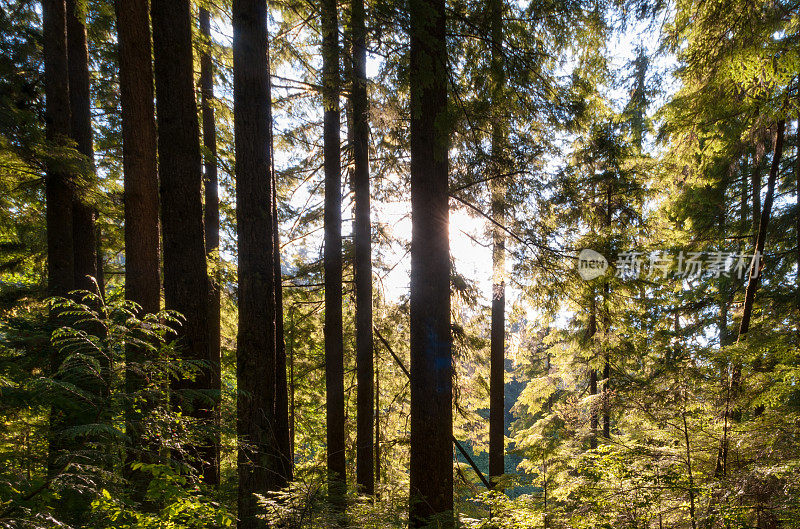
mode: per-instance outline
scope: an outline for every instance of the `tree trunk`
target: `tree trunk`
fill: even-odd
[[[52,296],[64,296],[74,288],[74,261],[72,239],[72,193],[70,185],[70,176],[63,161],[54,157],[46,159],[45,201],[46,205],[48,294]],[[46,103],[45,121],[47,140],[57,145],[65,145],[70,135],[70,114],[66,22],[66,9],[64,0],[42,0],[43,24],[44,76]]]
[[[204,181],[205,201],[204,218],[206,251],[213,264],[213,271],[209,283],[209,295],[208,318],[210,367],[212,371],[213,388],[221,388],[221,359],[220,348],[221,344],[220,307],[221,298],[220,287],[219,225],[220,219],[218,188],[216,133],[213,103],[214,97],[214,77],[213,64],[210,52],[211,43],[210,14],[206,9],[200,7],[199,14],[200,31],[206,41],[202,49],[200,60],[200,72],[204,169]],[[214,409],[214,461],[220,461],[220,402],[218,396]],[[214,465],[208,477],[209,483],[219,484],[218,465]]]
[[[97,290],[91,278],[97,279],[97,245],[95,229],[95,211],[85,198],[93,187],[94,173],[94,158],[91,116],[90,86],[86,29],[83,9],[76,0],[66,0],[67,20],[67,41],[69,92],[71,124],[71,135],[81,156],[81,175],[74,183],[72,215],[74,264],[74,288],[93,292]]]
[[[761,174],[762,164],[765,154],[766,145],[763,139],[759,138],[756,148],[755,160],[752,168],[751,191],[752,196],[751,219],[751,225],[752,241],[755,243],[757,236],[760,218],[761,218],[761,201],[762,179]]]
[[[351,94],[353,155],[354,168],[352,175],[352,183],[354,194],[354,221],[353,228],[354,250],[356,351],[357,373],[357,466],[356,475],[359,492],[370,495],[374,493],[373,420],[373,358],[371,237],[369,159],[369,116],[366,71],[366,40],[364,0],[352,0],[351,19],[353,41],[352,54],[352,90]]]
[[[444,0],[412,0],[410,4],[410,25],[411,191],[412,224],[410,302],[411,402],[410,485],[409,526],[414,528],[434,524],[443,527],[453,527],[452,344],[450,324],[450,266],[449,243],[448,158],[449,132],[446,128],[447,78],[446,18]]]
[[[266,0],[234,0],[233,5],[234,116],[237,215],[239,298],[239,324],[237,344],[237,375],[239,395],[237,402],[238,467],[239,479],[238,501],[239,529],[261,527],[255,493],[264,494],[277,488],[281,456],[275,430],[276,315],[272,194],[270,143],[270,109],[267,16]]]
[[[183,314],[185,320],[177,332],[179,353],[184,359],[204,363],[194,380],[182,378],[173,381],[173,389],[177,391],[176,405],[197,419],[213,424],[214,406],[205,399],[182,395],[185,390],[215,390],[212,372],[208,366],[214,361],[209,354],[208,305],[208,282],[203,219],[202,184],[202,163],[199,140],[199,126],[194,93],[191,7],[189,0],[151,0],[157,113],[164,270],[165,307]],[[213,483],[218,471],[213,435],[208,433],[198,445],[189,447],[190,456],[207,482]]]
[[[754,260],[749,275],[745,296],[742,318],[737,342],[745,336],[749,329],[754,299],[758,288],[763,267],[763,255],[768,225],[770,220],[776,184],[779,172],[783,149],[785,120],[778,120],[773,155],[768,179],[766,196],[758,225],[754,254]]]
[[[593,352],[594,348],[592,342],[595,336],[597,329],[596,302],[593,293],[590,302],[590,311],[587,332],[587,345]],[[590,427],[591,431],[590,438],[590,449],[597,449],[598,416],[596,404],[593,399],[591,404],[590,413]],[[589,381],[589,394],[593,396],[597,395],[597,371],[590,364]],[[589,362],[591,363],[593,359],[590,358]]]
[[[143,313],[157,313],[160,309],[159,207],[155,116],[149,9],[148,2],[135,2],[117,0],[115,4],[117,23],[123,148],[125,269],[125,298],[138,304]],[[128,406],[125,411],[126,431],[130,441],[126,457],[126,474],[134,484],[135,498],[142,500],[150,478],[146,472],[133,472],[129,465],[136,461],[152,462],[155,452],[147,452],[143,445],[142,418],[156,403],[146,403],[140,406]],[[140,348],[126,346],[126,392],[131,395],[146,386],[147,382],[142,373],[135,365],[147,360],[147,352]]]
[[[505,232],[499,227],[505,225],[506,186],[501,176],[505,170],[503,162],[506,136],[502,116],[495,115],[492,120],[492,163],[493,177],[490,183],[492,215],[494,222],[492,227],[493,245],[493,272],[490,343],[490,407],[489,430],[489,469],[490,481],[495,489],[499,486],[496,478],[504,475],[504,457],[505,409],[504,396],[505,352]],[[493,0],[490,5],[491,15],[492,47],[491,53],[492,96],[493,106],[496,110],[502,104],[502,94],[504,82],[502,47],[502,18],[503,4],[502,0]]]
[[[289,400],[287,382],[287,362],[283,305],[282,277],[280,251],[279,230],[279,219],[277,209],[277,179],[273,164],[272,171],[273,197],[272,206],[274,222],[273,227],[274,261],[276,317],[276,351],[275,374],[275,411],[278,443],[281,456],[280,486],[285,487],[293,478],[293,467],[294,457],[290,435],[289,414]],[[270,116],[270,126],[272,131],[272,120]],[[274,156],[271,157],[274,165]]]
[[[132,2],[117,0],[116,7],[120,71],[120,93],[122,117],[125,224],[125,298],[139,304],[145,313],[154,313],[160,309],[159,217],[156,136],[153,96],[153,76],[151,58],[151,41],[148,6],[148,2]]]
[[[799,309],[800,307],[800,119],[798,119],[797,124],[796,137],[795,166],[796,188],[795,192],[797,209],[795,214],[796,242],[797,246],[796,250],[797,268],[796,272],[797,294],[797,301]]]
[[[57,156],[45,157],[46,166],[45,189],[46,214],[48,295],[64,297],[74,288],[74,259],[72,237],[72,205],[73,201],[72,180],[67,161]],[[45,123],[47,140],[55,147],[60,148],[67,146],[70,140],[70,103],[69,99],[66,6],[64,0],[42,0],[43,25],[44,77],[46,104]],[[65,434],[65,430],[83,422],[80,412],[57,399],[52,406],[49,419],[47,472],[49,479],[62,472],[71,452],[78,448],[74,439]],[[84,522],[82,518],[89,508],[87,495],[75,489],[64,490],[61,500],[62,511],[67,522],[78,526]],[[67,382],[75,382],[74,378],[58,370],[65,358],[61,352],[53,348],[50,353],[50,370],[57,379]],[[54,327],[68,323],[64,317],[55,311],[51,311],[50,324]]]
[[[604,396],[603,397],[603,437],[610,440],[610,364],[609,357],[606,352],[603,373],[604,384],[603,389]]]
[[[374,360],[375,362],[374,377],[374,392],[375,404],[374,418],[375,422],[374,426],[375,430],[374,444],[375,450],[375,472],[374,477],[376,489],[375,494],[377,499],[380,493],[377,489],[380,484],[381,474],[381,461],[380,438],[380,379],[379,364],[377,355]]]
[[[295,443],[295,385],[294,362],[294,335],[295,331],[294,316],[294,309],[291,305],[289,308],[289,319],[290,317],[289,330],[288,357],[289,383],[288,382],[289,403],[289,452],[293,458]]]
[[[344,498],[346,479],[344,413],[342,302],[341,185],[340,147],[339,74],[339,53],[337,7],[336,0],[323,0],[321,5],[323,76],[325,201],[324,206],[324,262],[325,308],[324,331],[326,372],[326,397],[327,457],[329,492],[332,502],[340,508]]]

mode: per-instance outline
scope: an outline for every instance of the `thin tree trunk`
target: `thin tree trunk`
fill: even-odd
[[[381,474],[381,461],[380,438],[380,384],[379,359],[377,356],[377,350],[375,350],[375,387],[375,444],[375,481],[376,489],[375,494],[377,499],[380,494],[378,490],[380,484]]]
[[[200,31],[206,41],[201,51],[200,64],[200,72],[203,146],[205,207],[204,212],[205,238],[206,251],[213,265],[213,271],[209,283],[208,327],[209,335],[209,356],[213,388],[221,388],[221,327],[220,322],[221,284],[219,245],[219,230],[220,214],[219,207],[216,132],[213,103],[214,99],[214,75],[213,64],[210,52],[211,43],[210,22],[210,13],[205,9],[200,7],[199,14]],[[220,461],[221,433],[220,398],[215,395],[214,416],[214,461]],[[208,477],[208,481],[213,484],[219,484],[219,465],[215,464]]]
[[[270,141],[271,137],[267,16],[266,0],[234,0],[233,6],[234,116],[237,214],[239,298],[239,325],[237,345],[237,377],[239,388],[237,430],[239,446],[238,461],[239,484],[238,497],[239,529],[261,527],[262,523],[256,516],[260,513],[254,494],[264,494],[277,488],[280,483],[281,454],[276,433],[275,406],[276,317],[273,214]]]
[[[797,268],[797,275],[796,279],[797,287],[797,299],[798,307],[800,307],[800,118],[797,122],[796,139],[797,144],[795,154],[796,158],[795,163],[796,188],[795,192],[796,198],[796,207],[797,209],[795,214],[796,238],[796,242],[797,246],[796,250]]]
[[[587,343],[590,350],[594,350],[592,343],[597,330],[596,303],[593,293],[590,302],[590,311],[587,332]],[[593,399],[590,410],[590,427],[591,431],[590,438],[590,448],[596,450],[597,446],[598,414],[596,404]],[[589,379],[589,394],[593,396],[597,395],[597,370],[590,366]]]
[[[276,371],[275,380],[275,410],[278,442],[281,456],[280,486],[284,487],[293,479],[293,464],[294,460],[289,430],[289,405],[287,381],[286,350],[284,324],[282,280],[279,232],[278,228],[279,220],[277,209],[277,181],[273,165],[272,169],[273,199],[272,205],[274,222],[273,227],[273,234],[276,316],[276,358],[275,367]],[[270,121],[272,128],[272,119]],[[272,159],[274,164],[274,155]]]
[[[604,356],[603,381],[603,436],[606,440],[610,438],[610,380],[611,371],[609,350],[606,344],[606,350]],[[611,318],[609,306],[610,300],[610,286],[607,280],[603,286],[603,321],[604,331],[606,338],[610,335]],[[609,232],[611,227],[613,213],[612,204],[612,191],[610,183],[606,190],[606,205],[605,228]],[[607,344],[608,340],[603,340]]]
[[[125,298],[138,304],[143,313],[157,313],[160,308],[159,206],[155,116],[149,9],[149,3],[117,0],[115,4],[117,22],[123,150],[125,247]],[[143,443],[142,418],[156,403],[148,402],[139,406],[129,405],[125,409],[126,433],[130,440],[126,456],[126,474],[134,484],[135,498],[141,500],[146,492],[149,478],[146,472],[134,472],[129,465],[136,461],[152,462],[156,452],[146,450]],[[147,382],[137,365],[147,359],[147,351],[128,345],[126,349],[126,393],[133,394],[146,386]]]
[[[750,271],[745,297],[741,322],[737,341],[741,341],[749,329],[754,299],[760,282],[761,272],[763,268],[763,255],[768,225],[770,220],[775,191],[783,150],[785,120],[778,120],[773,155],[767,186],[767,191],[761,213],[756,239],[753,265]]]
[[[290,321],[289,332],[288,357],[289,379],[288,389],[289,397],[289,452],[293,457],[295,445],[295,385],[294,362],[294,335],[295,331],[294,316],[294,307],[290,305],[289,312]]]
[[[194,92],[191,6],[189,0],[151,0],[157,114],[164,271],[165,308],[181,313],[185,320],[177,332],[179,354],[185,359],[203,364],[194,379],[182,378],[171,381],[176,393],[175,404],[197,419],[213,424],[214,406],[207,399],[183,395],[185,390],[216,390],[210,365],[213,361],[209,354],[208,301],[208,281],[203,220],[202,167],[197,110]],[[207,433],[197,445],[188,447],[190,455],[207,482],[213,483],[219,471],[213,434]]]
[[[369,152],[369,114],[367,94],[366,63],[366,40],[364,0],[352,0],[351,11],[351,21],[353,41],[352,54],[352,89],[351,94],[353,155],[354,167],[352,175],[352,185],[354,193],[354,222],[353,229],[354,249],[356,352],[357,374],[357,461],[356,478],[360,493],[374,494],[375,485],[373,447],[373,375],[372,296],[371,233],[370,208]]]
[[[608,354],[606,354],[605,359],[603,373],[604,384],[603,391],[604,394],[603,399],[603,437],[610,440],[610,363]]]
[[[692,529],[696,529],[696,513],[695,498],[694,481],[689,433],[686,417],[686,413],[684,409],[682,413],[684,439],[685,443],[685,449],[687,470],[689,483],[690,509],[690,516],[692,527]]]
[[[450,324],[450,265],[449,240],[448,163],[449,132],[446,128],[447,86],[448,71],[447,60],[445,0],[412,0],[410,4],[410,55],[411,161],[410,165],[412,222],[410,302],[411,400],[410,480],[409,526],[415,528],[433,523],[445,528],[453,527],[452,344]]]
[[[327,457],[329,492],[332,503],[338,507],[342,507],[346,483],[344,388],[342,308],[341,177],[340,154],[339,66],[339,53],[337,5],[335,0],[323,0],[321,4],[323,73],[324,143],[325,200],[324,209],[324,262],[325,308],[324,333],[325,349]]]
[[[96,266],[97,274],[96,278],[98,287],[99,295],[104,299],[106,298],[105,293],[105,279],[104,264],[103,245],[102,230],[100,225],[96,222],[95,227],[96,253]],[[95,217],[96,221],[100,218],[95,211]]]
[[[505,226],[506,185],[501,176],[506,168],[503,162],[506,137],[502,116],[497,115],[492,118],[492,167],[494,174],[490,183],[492,216],[495,222],[492,228],[493,242],[493,273],[490,342],[490,407],[489,430],[489,469],[490,481],[495,488],[499,487],[497,479],[504,474],[504,458],[505,410],[504,394],[505,354],[505,233],[499,226]],[[502,105],[502,94],[505,81],[504,76],[502,50],[502,22],[503,0],[492,0],[490,7],[491,13],[492,48],[491,53],[492,99],[495,110]]]
[[[67,18],[67,42],[71,135],[81,156],[81,175],[74,183],[74,190],[72,214],[74,265],[74,288],[93,292],[97,290],[91,278],[97,279],[97,245],[95,229],[95,211],[85,198],[92,189],[94,177],[94,157],[91,115],[90,87],[85,14],[76,0],[66,0]]]
[[[756,292],[758,288],[763,267],[763,254],[768,224],[770,219],[776,185],[782,156],[785,124],[785,120],[778,120],[772,161],[768,178],[767,191],[764,202],[763,209],[759,208],[761,213],[755,238],[754,258],[749,272],[741,320],[737,339],[737,343],[745,338],[750,326],[751,315]],[[717,460],[715,474],[718,478],[724,476],[727,470],[729,447],[729,427],[731,422],[740,422],[742,411],[735,402],[741,388],[742,380],[742,363],[736,363],[733,367],[726,398],[726,405],[723,420],[723,434]],[[753,204],[755,211],[756,205],[756,200]]]

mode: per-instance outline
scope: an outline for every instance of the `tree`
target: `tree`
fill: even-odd
[[[344,363],[342,298],[341,196],[340,127],[339,86],[339,36],[336,0],[322,0],[321,7],[323,77],[322,81],[323,97],[323,149],[325,181],[324,224],[324,258],[325,314],[324,328],[325,348],[327,454],[329,493],[334,504],[341,504],[345,492],[346,474],[345,447]]]
[[[220,290],[219,251],[220,239],[219,232],[220,218],[218,188],[216,131],[214,115],[214,72],[210,49],[211,45],[210,15],[207,9],[201,7],[199,11],[200,30],[205,40],[200,59],[201,70],[200,75],[204,165],[203,163],[205,205],[204,216],[206,251],[213,263],[213,271],[209,285],[208,327],[209,335],[209,356],[214,388],[221,388],[220,325]],[[217,430],[214,441],[215,461],[220,459],[220,434]],[[218,466],[215,466],[209,478],[210,483],[219,484]],[[215,428],[220,428],[219,401],[215,405],[214,414]]]
[[[47,159],[45,187],[46,205],[48,293],[55,296],[64,296],[74,287],[74,261],[72,239],[72,189],[67,164],[54,156]],[[44,77],[46,104],[45,125],[47,138],[56,148],[67,145],[70,133],[70,120],[66,20],[66,8],[64,0],[42,0],[44,64]]]
[[[115,4],[118,47],[123,154],[124,192],[125,298],[138,304],[145,315],[159,312],[161,301],[159,238],[159,209],[157,151],[149,6],[149,2],[132,2],[117,0]],[[134,461],[148,458],[136,456],[136,451],[143,450],[142,418],[147,411],[131,403],[125,410],[126,432],[130,439],[126,461],[128,467]],[[146,351],[129,345],[126,349],[126,392],[133,394],[147,384],[144,374],[130,367],[146,361]],[[139,483],[138,497],[144,496],[148,480],[146,475],[133,473],[132,479]]]
[[[178,346],[183,358],[197,362],[198,374],[193,380],[185,378],[173,380],[173,386],[181,397],[176,404],[197,420],[213,423],[214,398],[208,394],[216,390],[210,366],[214,361],[209,355],[208,310],[208,281],[203,220],[202,173],[197,110],[194,94],[191,9],[189,0],[152,0],[151,7],[153,38],[155,87],[157,105],[158,145],[164,272],[165,309],[178,311],[186,319],[178,331]],[[213,435],[208,435],[189,451],[189,456],[208,482],[212,482],[218,471]]]
[[[238,293],[239,317],[236,370],[238,385],[237,411],[238,463],[239,485],[238,496],[239,528],[260,527],[255,494],[264,494],[277,488],[281,457],[277,436],[275,414],[276,310],[274,255],[273,183],[271,179],[269,66],[268,57],[267,6],[265,0],[234,0],[233,5],[234,117],[239,289]]]
[[[353,166],[352,181],[354,196],[354,221],[353,225],[356,320],[357,410],[357,427],[356,480],[361,493],[373,495],[375,488],[375,459],[373,453],[373,375],[372,293],[371,231],[370,212],[369,145],[369,117],[366,70],[366,44],[365,9],[363,0],[353,0],[351,6],[352,56],[352,86],[351,93]]]
[[[409,527],[422,527],[435,522],[442,527],[453,527],[452,410],[452,343],[450,325],[450,280],[448,183],[447,58],[445,20],[445,2],[441,0],[411,0],[410,5],[411,24],[410,28],[411,190],[412,223],[410,319],[411,375],[411,426]]]
[[[506,265],[505,246],[505,183],[502,175],[507,171],[503,160],[507,139],[506,126],[502,121],[502,115],[497,111],[504,105],[502,100],[504,81],[502,39],[503,35],[503,0],[493,0],[490,5],[491,29],[491,45],[492,105],[498,115],[492,120],[491,145],[492,151],[491,210],[492,214],[493,264],[490,346],[490,407],[489,430],[489,478],[496,478],[504,474],[505,405],[504,398],[505,386],[504,382],[505,366],[505,269]],[[492,484],[497,487],[496,479]]]
[[[281,263],[278,211],[277,206],[277,181],[273,165],[272,172],[273,198],[272,202],[274,259],[273,263],[275,282],[276,329],[275,386],[275,410],[277,439],[281,456],[279,476],[279,487],[285,487],[293,478],[293,471],[294,457],[290,429],[290,413],[289,390],[287,376],[287,358],[285,336],[285,327],[283,307],[283,289]],[[270,125],[272,130],[272,118],[270,112]],[[271,135],[270,146],[273,145]]]
[[[69,90],[71,125],[71,136],[81,157],[79,178],[74,181],[74,199],[72,211],[74,266],[74,285],[76,289],[95,291],[92,278],[98,279],[98,265],[95,220],[95,211],[86,198],[91,193],[94,176],[94,159],[88,55],[84,8],[74,0],[66,0],[67,18],[67,42]]]

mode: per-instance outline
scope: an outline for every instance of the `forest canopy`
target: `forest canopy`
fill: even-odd
[[[800,2],[782,0],[0,0],[0,528],[286,528],[663,529],[800,529]]]

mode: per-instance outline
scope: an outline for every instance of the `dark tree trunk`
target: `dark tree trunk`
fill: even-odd
[[[200,7],[199,14],[200,31],[206,41],[200,59],[200,74],[203,142],[205,207],[204,216],[206,251],[214,265],[209,285],[208,327],[209,333],[209,354],[213,383],[213,388],[221,388],[221,368],[220,283],[221,277],[219,269],[219,226],[220,218],[218,189],[216,131],[213,105],[214,95],[214,72],[210,49],[211,45],[210,14],[206,9]],[[214,408],[215,430],[214,435],[214,459],[219,462],[220,454],[220,402],[218,398]],[[218,465],[214,465],[208,477],[209,483],[219,484]]]
[[[344,390],[342,306],[341,179],[340,150],[339,71],[339,54],[337,4],[335,0],[323,0],[321,4],[323,75],[325,200],[324,207],[324,262],[325,308],[324,331],[326,371],[326,398],[327,456],[329,493],[334,504],[341,506],[346,484]]]
[[[597,330],[596,301],[593,293],[590,302],[590,310],[587,334],[587,347],[593,351],[594,347],[592,342]],[[597,448],[598,414],[596,403],[592,401],[590,412],[590,448],[593,449]],[[589,394],[593,396],[597,395],[597,371],[591,365],[593,358],[590,358],[589,387]]]
[[[48,295],[64,297],[74,288],[73,215],[73,178],[67,161],[56,156],[46,158],[45,198],[48,259]],[[70,140],[71,125],[69,91],[66,6],[64,0],[44,0],[42,4],[44,48],[44,73],[46,104],[45,121],[47,140],[57,147],[64,148]],[[69,461],[73,460],[80,445],[75,438],[67,433],[68,429],[87,422],[86,413],[64,403],[61,398],[53,402],[49,419],[50,427],[48,434],[49,451],[47,465],[48,476],[52,477],[62,472]],[[85,515],[88,511],[90,498],[86,493],[74,488],[68,488],[63,492],[60,505],[65,521],[76,526],[83,524]],[[59,370],[65,356],[54,347],[51,351],[50,366],[54,377],[63,382],[79,384],[84,381]],[[69,324],[69,319],[53,310],[50,315],[51,326]],[[84,463],[84,459],[75,459],[76,464]]]
[[[277,438],[281,455],[280,486],[285,487],[293,478],[293,465],[294,461],[289,421],[289,401],[287,381],[287,360],[285,338],[285,327],[283,307],[282,277],[280,251],[279,226],[279,220],[277,206],[277,177],[274,170],[274,157],[272,157],[273,164],[272,171],[273,196],[272,207],[274,221],[273,226],[274,264],[276,316],[276,350],[275,373],[275,411],[277,430]],[[270,125],[272,128],[272,121],[270,117]]]
[[[785,120],[778,120],[772,161],[768,178],[767,190],[758,226],[754,254],[755,259],[749,275],[745,296],[741,323],[739,331],[738,340],[742,339],[749,329],[754,299],[760,282],[761,272],[763,268],[763,255],[768,225],[770,220],[775,191],[783,150]]]
[[[766,235],[774,198],[774,194],[782,156],[783,148],[785,121],[780,119],[777,124],[773,154],[767,185],[767,191],[762,209],[759,200],[754,200],[753,204],[755,212],[757,202],[761,211],[755,238],[754,259],[749,271],[740,325],[737,338],[737,342],[744,340],[749,330],[755,295],[758,289],[763,268],[763,253],[765,246]],[[738,406],[736,402],[742,386],[742,362],[736,362],[732,369],[730,384],[727,392],[725,409],[723,419],[724,425],[723,434],[717,459],[715,475],[721,477],[725,476],[728,468],[729,438],[729,424],[740,422],[742,415],[742,410]]]
[[[94,178],[94,160],[88,56],[85,15],[76,0],[66,0],[67,18],[67,41],[69,92],[71,123],[71,135],[81,156],[81,173],[74,183],[74,190],[72,214],[74,265],[74,288],[96,292],[92,278],[97,279],[97,245],[95,229],[95,210],[84,198],[91,191]]]
[[[369,149],[369,114],[367,93],[365,9],[363,0],[351,0],[351,25],[353,41],[352,52],[352,89],[351,93],[353,162],[352,184],[354,195],[354,217],[353,232],[354,246],[356,350],[357,373],[357,464],[356,475],[359,492],[371,495],[374,491],[373,423],[374,419],[373,404],[373,375],[372,296],[371,235],[370,206]]]
[[[757,238],[758,229],[761,216],[761,201],[762,179],[761,174],[763,158],[764,158],[765,144],[763,140],[759,139],[758,141],[756,157],[752,169],[751,191],[752,195],[752,215],[751,219],[752,227],[752,240],[755,242]]]
[[[381,475],[381,461],[380,438],[380,387],[379,383],[380,379],[379,364],[377,356],[376,355],[375,362],[374,386],[375,408],[375,416],[374,418],[375,422],[374,426],[375,430],[374,447],[375,445],[375,473],[374,477],[376,489],[380,485]],[[380,495],[377,490],[375,491],[376,497]]]
[[[608,354],[606,354],[603,372],[604,385],[603,388],[603,437],[610,440],[610,364]]]
[[[70,178],[64,160],[53,157],[46,160],[45,196],[46,206],[47,254],[47,270],[48,292],[50,296],[66,296],[74,287],[74,260],[72,240],[72,194]],[[62,146],[68,144],[70,131],[70,108],[69,97],[66,19],[65,0],[42,0],[43,25],[44,77],[46,104],[45,123],[47,140],[55,145]],[[54,403],[50,418],[48,474],[52,476],[59,471],[61,451],[66,448],[60,432],[70,421],[67,410]],[[61,355],[54,350],[51,359],[51,369],[54,373],[61,364]],[[62,323],[58,315],[53,313],[51,317],[54,326]]]
[[[281,455],[275,429],[276,302],[275,297],[273,187],[271,178],[270,133],[270,109],[267,16],[266,0],[234,0],[233,5],[234,118],[237,214],[239,298],[239,324],[237,346],[237,375],[239,395],[237,403],[238,467],[239,478],[238,511],[240,529],[261,527],[263,523],[257,517],[259,511],[254,493],[264,494],[276,489],[280,482]]]
[[[72,196],[70,177],[63,160],[51,158],[47,160],[45,187],[48,266],[48,293],[52,296],[64,296],[74,288],[74,261],[72,239]],[[43,22],[44,76],[46,103],[45,123],[48,142],[64,145],[70,136],[70,109],[68,75],[66,19],[66,9],[64,0],[42,0]]]
[[[423,527],[430,523],[438,523],[440,527],[453,527],[452,344],[450,324],[450,267],[449,244],[448,163],[449,132],[446,128],[447,86],[448,75],[444,0],[412,0],[410,4],[410,24],[411,192],[412,224],[410,302],[411,405],[410,488],[409,527]]]
[[[125,223],[125,298],[139,304],[145,313],[156,313],[160,308],[159,207],[155,116],[153,92],[153,76],[151,58],[151,41],[148,2],[131,2],[124,0],[117,0],[116,7],[120,71],[120,92],[122,119],[124,185]]]
[[[797,303],[800,308],[800,118],[797,122],[796,139],[795,162],[795,181],[796,187],[795,191],[796,201],[795,226],[796,232],[795,236],[797,246],[796,250],[797,268],[797,275],[796,279],[797,287]]]
[[[603,410],[603,437],[610,440],[610,401],[611,371],[610,356],[607,349],[604,356],[603,379],[603,398],[602,402]],[[606,282],[603,287],[604,291],[603,302],[603,321],[605,336],[609,336],[611,332],[610,328],[611,322],[609,307],[610,299],[610,285]],[[607,225],[610,230],[611,220],[611,192],[609,188],[608,195],[607,220]]]
[[[95,227],[96,253],[96,267],[97,275],[96,277],[98,286],[99,294],[105,300],[105,280],[104,263],[102,229],[100,225],[96,222]],[[97,212],[95,210],[95,220],[98,220]]]
[[[138,303],[143,313],[154,313],[160,310],[159,206],[155,116],[149,9],[148,2],[132,2],[125,0],[117,0],[115,4],[117,23],[123,148],[125,247],[125,299]],[[141,406],[126,407],[126,434],[131,438],[126,457],[126,474],[134,484],[136,499],[143,499],[150,477],[144,472],[133,472],[129,465],[136,461],[150,462],[155,459],[155,453],[144,448],[142,418],[155,403],[146,403]],[[147,386],[147,382],[137,364],[147,360],[147,351],[129,345],[126,349],[126,393],[132,394]]]
[[[181,395],[186,390],[215,390],[209,353],[208,306],[208,281],[203,220],[202,185],[202,167],[197,110],[194,93],[191,7],[189,0],[151,0],[157,113],[163,248],[165,308],[180,312],[186,319],[178,330],[179,352],[185,359],[203,363],[199,374],[192,380],[182,378],[173,381],[173,389],[178,391],[177,405],[197,419],[213,424],[214,406],[208,399]],[[190,455],[206,481],[213,483],[218,471],[213,435],[209,433],[195,446],[189,447]]]
[[[493,245],[493,272],[490,343],[490,407],[489,430],[489,469],[490,481],[495,488],[499,487],[497,480],[504,472],[504,452],[505,414],[504,391],[505,356],[505,233],[501,228],[505,223],[505,183],[500,176],[505,170],[504,163],[505,133],[502,116],[494,115],[492,121],[492,169],[494,173],[490,184],[491,194],[492,217],[495,222],[492,227]],[[496,113],[502,103],[504,77],[502,48],[502,18],[503,4],[502,0],[493,0],[490,7],[491,13],[492,101]]]

